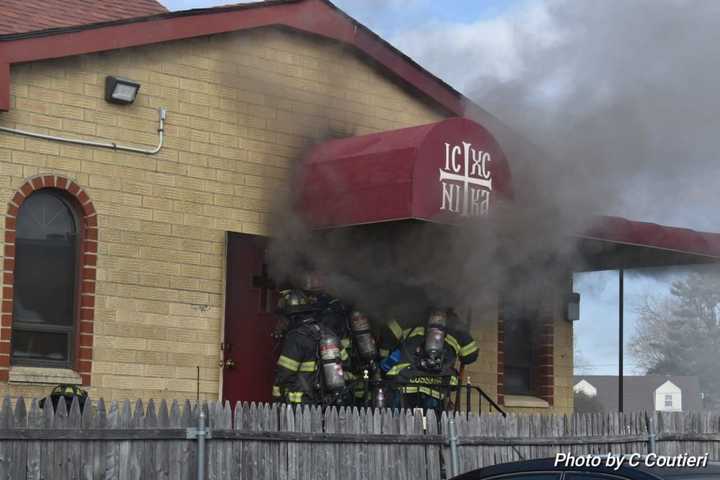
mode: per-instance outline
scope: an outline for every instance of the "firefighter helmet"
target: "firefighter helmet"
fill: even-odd
[[[347,318],[349,314],[348,307],[336,298],[324,293],[321,293],[314,297],[319,311],[323,325],[335,332],[341,338],[347,336]]]
[[[302,288],[307,291],[312,292],[318,292],[323,290],[324,285],[324,281],[323,277],[320,273],[316,272],[308,272],[303,275],[302,280]]]
[[[279,313],[289,316],[297,314],[318,312],[318,305],[301,290],[293,289],[280,291],[280,297],[278,303],[277,309]]]
[[[61,397],[64,398],[67,411],[70,412],[73,399],[77,396],[79,409],[82,413],[86,402],[88,398],[88,392],[76,385],[60,384],[54,388],[49,396],[54,410],[56,410]],[[39,403],[39,408],[44,408],[47,399],[41,399]]]

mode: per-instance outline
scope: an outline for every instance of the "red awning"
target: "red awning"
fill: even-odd
[[[618,217],[600,217],[596,225],[580,237],[614,242],[628,245],[645,246],[660,249],[706,256],[720,259],[720,234],[716,233],[704,232],[683,228],[665,226],[653,223],[634,221]]]
[[[451,118],[437,123],[325,142],[312,150],[305,160],[299,186],[300,196],[299,209],[311,224],[319,228],[411,219],[420,219],[445,223],[454,223],[465,218],[485,215],[498,196],[511,197],[510,173],[505,156],[496,141],[485,128],[470,120],[462,118]]]
[[[324,142],[309,153],[304,162],[298,185],[299,198],[298,209],[315,229],[414,219],[453,224],[484,216],[499,198],[512,199],[511,175],[507,160],[498,143],[486,129],[471,120],[460,118],[452,118],[435,123],[414,127]],[[629,220],[617,217],[598,217],[592,228],[576,235],[589,263],[583,266],[590,269],[619,268],[696,263],[720,260],[720,234],[710,233]]]

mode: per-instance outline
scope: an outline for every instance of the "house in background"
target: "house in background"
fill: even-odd
[[[641,411],[665,411],[669,412],[696,411],[702,409],[702,395],[700,390],[698,377],[693,376],[644,375],[646,376],[624,376],[624,411],[628,412]],[[573,389],[576,394],[583,393],[588,397],[596,399],[605,411],[618,411],[618,376],[590,375],[574,377]]]

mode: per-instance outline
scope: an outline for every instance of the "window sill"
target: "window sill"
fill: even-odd
[[[79,385],[82,383],[81,376],[76,372],[70,369],[56,368],[13,366],[9,372],[9,383],[26,384],[46,384],[50,385],[67,384]]]
[[[514,395],[504,395],[504,406],[508,407],[523,408],[549,408],[550,406],[547,401],[537,397],[532,396]]]

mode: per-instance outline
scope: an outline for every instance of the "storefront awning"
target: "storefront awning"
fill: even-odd
[[[596,218],[591,227],[575,236],[579,238],[581,250],[587,262],[583,269],[590,270],[649,267],[719,262],[720,258],[720,234],[630,220],[618,217],[604,216]]]
[[[451,118],[437,123],[324,142],[309,153],[305,160],[299,187],[300,197],[299,208],[310,224],[319,228],[344,226],[400,220],[416,219],[445,223],[455,223],[469,217],[485,215],[499,196],[511,197],[510,173],[505,156],[496,141],[484,127],[465,118]]]

